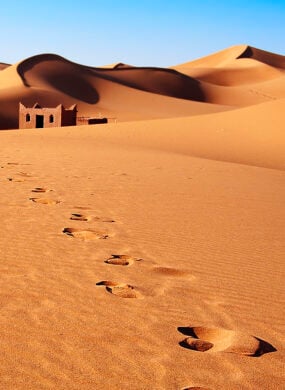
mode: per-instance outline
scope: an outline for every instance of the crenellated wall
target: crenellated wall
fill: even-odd
[[[37,104],[30,108],[24,106],[21,102],[19,105],[19,129],[46,128],[76,125],[76,118],[77,112],[76,105],[74,105],[69,109],[66,110],[61,104],[54,108],[43,108]]]

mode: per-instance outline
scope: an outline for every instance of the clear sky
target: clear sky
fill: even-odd
[[[34,55],[44,53],[55,53],[78,63],[95,66],[119,62],[143,66],[169,66],[188,61],[237,44],[245,44],[285,55],[285,0],[239,0],[211,0],[192,1],[188,0],[82,0],[0,0],[0,62],[14,63]]]

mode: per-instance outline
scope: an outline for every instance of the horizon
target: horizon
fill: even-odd
[[[273,5],[267,1],[254,1],[249,4],[243,1],[227,4],[224,0],[216,4],[209,0],[199,5],[195,2],[179,0],[174,4],[158,0],[154,3],[148,0],[141,4],[135,4],[127,0],[113,0],[107,4],[100,1],[90,2],[85,0],[71,6],[66,0],[58,4],[53,0],[46,4],[32,0],[19,4],[15,0],[11,0],[2,13],[1,27],[2,32],[0,40],[2,50],[0,62],[9,64],[13,64],[31,56],[47,53],[57,54],[74,62],[92,66],[101,66],[120,62],[137,66],[170,66],[194,60],[236,45],[247,45],[284,56],[284,44],[282,39],[285,34],[285,28],[282,22],[285,17],[285,4],[281,1],[275,1]],[[15,33],[15,29],[20,32],[20,37]]]

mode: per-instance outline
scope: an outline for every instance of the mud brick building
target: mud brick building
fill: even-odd
[[[62,104],[61,104],[54,108],[50,108],[42,107],[37,103],[31,108],[25,106],[21,103],[19,103],[19,128],[21,129],[42,128],[46,128],[66,126],[72,126],[76,125],[77,119],[77,108],[76,103],[66,110]]]

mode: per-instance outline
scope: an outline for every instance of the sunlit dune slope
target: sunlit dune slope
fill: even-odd
[[[1,372],[0,389],[140,390],[207,389],[253,390],[281,388],[284,357],[284,318],[282,302],[284,263],[284,199],[285,187],[284,172],[255,166],[280,167],[284,149],[284,130],[281,126],[284,103],[280,100],[229,112],[191,117],[100,125],[9,131],[1,133],[1,243]]]
[[[200,81],[208,102],[214,102],[220,104],[227,104],[242,106],[250,105],[264,101],[285,97],[285,57],[281,55],[268,52],[245,45],[240,45],[229,48],[197,60],[178,65],[173,68],[183,73]],[[274,87],[278,84],[280,88],[274,89],[270,88],[270,82],[274,82]]]
[[[108,138],[110,142],[122,144],[127,146],[132,145],[162,150],[204,158],[284,170],[285,166],[285,140],[284,121],[282,115],[285,104],[285,99],[227,112],[183,118],[167,119],[124,124],[110,125],[95,128],[97,140]]]

